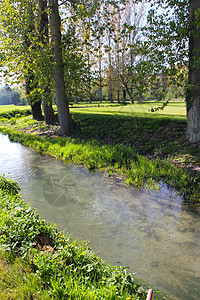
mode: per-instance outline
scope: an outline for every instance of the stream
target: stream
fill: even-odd
[[[164,184],[159,191],[140,190],[123,185],[120,181],[113,180],[98,173],[90,173],[84,168],[65,163],[50,157],[41,155],[17,143],[10,142],[8,137],[0,134],[0,174],[5,173],[6,177],[17,180],[21,188],[22,197],[32,205],[38,212],[41,218],[50,223],[55,223],[58,229],[70,234],[73,239],[88,240],[91,249],[97,253],[101,258],[113,265],[129,266],[129,271],[133,273],[136,278],[140,278],[154,288],[166,292],[172,299],[187,300],[200,300],[200,205],[193,206],[184,203],[183,199],[174,192],[169,190]]]

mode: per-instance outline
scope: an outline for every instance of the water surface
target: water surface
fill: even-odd
[[[39,212],[40,216],[48,222],[57,224],[59,229],[70,233],[72,237],[81,240],[88,240],[91,248],[102,258],[114,265],[129,266],[131,272],[135,273],[136,277],[143,279],[157,288],[166,292],[174,299],[186,300],[199,300],[200,291],[200,207],[185,205],[183,199],[163,186],[159,192],[140,191],[134,188],[125,186],[119,182],[114,181],[96,173],[91,174],[83,168],[70,165],[46,156],[41,156],[17,143],[11,143],[6,136],[0,135],[0,173],[4,173],[9,177],[18,181],[22,190],[22,196]]]

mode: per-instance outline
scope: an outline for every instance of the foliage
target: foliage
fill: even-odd
[[[165,0],[159,0],[157,1],[153,1],[147,17],[147,25],[144,29],[144,34],[146,38],[143,44],[149,58],[150,67],[153,72],[152,75],[157,75],[160,71],[168,84],[175,84],[179,85],[184,79],[185,75],[187,75],[188,57],[188,0],[182,0],[175,1]]]
[[[0,190],[7,193],[7,194],[11,195],[15,196],[13,195],[18,195],[20,191],[20,188],[17,182],[10,179],[6,179],[4,175],[1,175],[0,178]]]
[[[178,17],[170,21],[170,17],[162,18],[163,27],[159,29],[159,37],[164,34],[164,20],[170,27],[161,41],[156,37],[161,17],[156,15],[156,8],[149,12],[147,29],[142,32],[141,27],[145,24],[146,10],[144,3],[138,5],[136,1],[101,1],[83,2],[72,3],[64,1],[60,7],[62,22],[62,51],[64,62],[65,86],[70,101],[99,99],[103,99],[107,94],[110,101],[114,98],[122,99],[122,93],[125,100],[127,93],[130,101],[140,100],[147,89],[151,89],[151,83],[162,69],[166,81],[167,64],[174,62],[177,57],[174,53],[178,41],[184,43],[184,28],[180,38],[174,37],[171,29],[182,30],[176,26],[183,21],[183,17],[179,17],[178,9],[174,9]],[[48,97],[47,88],[52,97],[54,90],[52,76],[52,44],[48,43],[47,36],[42,43],[40,28],[40,12],[37,6],[37,1],[18,1],[0,0],[2,14],[0,19],[2,48],[4,53],[2,60],[4,67],[4,71],[10,81],[25,81],[29,83],[29,100],[36,100]],[[166,51],[171,51],[167,62],[163,53],[167,38],[175,47],[168,47]],[[184,69],[178,84],[183,85],[181,81],[188,69]],[[179,58],[185,68],[185,53]],[[170,79],[177,77],[172,73],[176,71],[174,67],[171,71]],[[162,92],[158,98],[162,99]],[[173,84],[177,85],[173,79]]]
[[[124,268],[112,267],[106,264],[93,253],[85,242],[81,244],[58,232],[56,228],[48,225],[42,220],[40,220],[38,214],[26,204],[24,204],[19,196],[13,196],[5,193],[4,186],[0,191],[0,205],[1,209],[0,214],[0,248],[4,250],[10,257],[17,254],[23,257],[24,260],[35,273],[35,282],[41,287],[41,281],[43,285],[42,292],[47,291],[51,299],[63,299],[67,298],[82,299],[127,299],[128,296],[131,299],[145,299],[146,293],[139,284],[136,283],[131,274],[128,274]],[[43,246],[38,237],[45,238]],[[27,275],[28,284],[30,279],[34,275]]]
[[[17,83],[26,81],[28,77],[31,90],[31,94],[27,96],[31,99],[41,96],[44,92],[44,85],[50,84],[49,77],[51,77],[52,73],[50,65],[50,50],[48,46],[43,44],[40,39],[39,30],[40,13],[37,6],[37,1],[24,1],[20,0],[15,2],[7,0],[0,1],[1,15],[0,22],[1,32],[0,36],[1,40],[1,47],[4,53],[2,61],[4,67],[3,71],[8,81],[12,83]]]

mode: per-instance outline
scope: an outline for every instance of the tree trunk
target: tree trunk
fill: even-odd
[[[118,89],[117,94],[117,100],[119,104],[120,102],[120,91]]]
[[[108,38],[109,40],[109,46],[108,44],[109,48],[108,56],[109,66],[109,83],[108,90],[109,90],[108,94],[108,98],[112,104],[113,100],[112,95],[113,94],[112,91],[112,66],[111,51],[111,38],[110,33]]]
[[[121,74],[120,73],[120,78],[123,85],[129,97],[131,104],[135,103],[134,102],[134,100],[132,98],[132,94],[130,92],[126,82]]]
[[[44,44],[49,44],[48,24],[47,4],[47,0],[39,0],[39,8],[41,13],[40,20],[40,26],[39,30],[40,34],[40,41]],[[52,100],[50,95],[50,91],[49,87],[50,83],[49,82],[44,85],[44,95],[46,95],[42,97],[42,105],[44,113],[44,119],[46,124],[53,124],[54,120],[54,111],[52,105]]]
[[[38,121],[43,121],[44,119],[43,114],[42,116],[41,105],[41,101],[33,101],[33,103],[30,102],[31,108],[33,119],[37,120]]]
[[[188,86],[186,98],[188,121],[186,139],[193,143],[200,142],[200,65],[199,61],[200,45],[200,27],[196,25],[196,20],[195,11],[200,8],[200,0],[190,0],[189,14],[190,28],[192,32],[190,30],[189,51],[189,73]]]
[[[52,105],[52,101],[50,97],[46,96],[46,98],[43,97],[42,100],[42,105],[44,113],[44,119],[46,124],[53,124],[54,122],[55,117],[54,115],[54,111]],[[48,87],[46,87],[45,90],[45,92],[47,95],[50,94],[50,91],[48,91]]]
[[[41,105],[41,101],[42,100],[38,99],[37,95],[31,95],[31,92],[35,90],[35,86],[33,86],[34,76],[33,72],[29,70],[27,75],[26,76],[26,82],[25,86],[26,94],[28,98],[28,103],[30,104],[33,118],[34,119],[38,121],[40,121],[44,120],[44,118],[42,114]]]
[[[125,104],[126,102],[126,91],[127,90],[123,89],[123,98]]]
[[[44,120],[44,118],[42,114],[41,105],[41,100],[37,95],[36,89],[37,85],[34,81],[35,77],[34,72],[28,67],[27,68],[27,70],[24,70],[26,74],[25,77],[25,86],[26,94],[28,99],[28,103],[31,105],[31,109],[32,113],[34,119],[39,121]],[[30,0],[28,3],[29,18],[28,21],[28,30],[26,33],[25,31],[24,40],[25,49],[28,49],[31,45],[31,41],[29,37],[30,34],[35,31],[33,8],[32,2]],[[28,62],[27,63],[27,67],[29,64],[31,60],[31,58],[30,57]]]
[[[71,117],[69,113],[69,106],[66,95],[65,91],[64,74],[62,54],[61,43],[61,23],[58,8],[58,0],[50,0],[50,24],[51,34],[53,49],[54,73],[55,92],[56,96],[56,102],[58,113],[59,122],[61,127],[61,131],[62,135],[69,135],[72,130],[72,121]]]

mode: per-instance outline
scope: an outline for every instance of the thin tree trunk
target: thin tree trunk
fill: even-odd
[[[197,27],[196,20],[195,11],[200,8],[200,0],[190,0],[189,15],[189,19],[192,32],[193,31],[190,35],[189,48],[189,76],[187,93],[186,98],[187,108],[188,122],[186,135],[186,139],[193,143],[200,142],[200,67],[199,63],[200,43],[200,27]]]
[[[123,89],[123,98],[125,104],[126,102],[126,91],[127,90]]]
[[[77,105],[78,101],[77,90],[77,86],[75,84],[75,102]]]
[[[111,103],[113,102],[112,95],[112,62],[110,48],[111,50],[111,38],[110,33],[108,38],[109,40],[109,50],[108,54],[109,68],[109,86],[108,91],[109,89],[108,96],[110,97],[108,97]]]
[[[125,89],[129,97],[131,104],[135,103],[134,102],[134,100],[132,98],[132,94],[131,94],[129,89],[122,75],[120,73],[120,78]]]
[[[61,127],[61,131],[62,135],[69,135],[72,130],[72,120],[69,111],[69,106],[65,91],[64,74],[62,54],[61,43],[61,23],[58,8],[58,0],[50,0],[50,21],[51,35],[53,47],[54,72],[55,93],[56,95],[56,102],[58,113],[59,122]]]
[[[91,92],[91,86],[89,81],[89,103],[91,104],[92,103]]]
[[[87,78],[88,83],[89,95],[89,101],[90,105],[92,103],[91,94],[91,81],[90,66],[90,56],[88,48],[87,49],[87,53],[88,51],[87,58],[88,72],[87,76],[88,80]]]
[[[117,94],[117,100],[119,104],[120,102],[120,91],[118,89]]]
[[[102,103],[102,66],[101,51],[101,42],[99,37],[99,83],[100,99],[100,103]]]
[[[39,30],[40,34],[40,39],[43,44],[49,44],[48,24],[47,4],[47,0],[39,0],[39,8],[41,13],[40,20],[40,26]],[[44,119],[46,124],[53,124],[54,120],[54,111],[52,105],[52,100],[50,94],[50,90],[49,86],[50,84],[49,82],[44,85],[44,95],[46,95],[42,97],[42,105],[44,113]]]
[[[41,100],[37,95],[36,91],[37,87],[37,83],[35,83],[35,78],[34,72],[30,69],[32,68],[27,67],[27,70],[25,70],[26,74],[25,83],[25,87],[26,93],[28,100],[29,105],[30,103],[33,118],[39,121],[44,120],[44,118],[42,114],[41,105]],[[35,31],[34,23],[33,6],[30,0],[28,3],[29,16],[28,23],[28,32],[25,33],[24,40],[25,49],[27,49],[31,46],[31,42],[29,36],[31,33]],[[32,62],[30,57],[29,62]],[[28,62],[27,64],[28,67]]]

